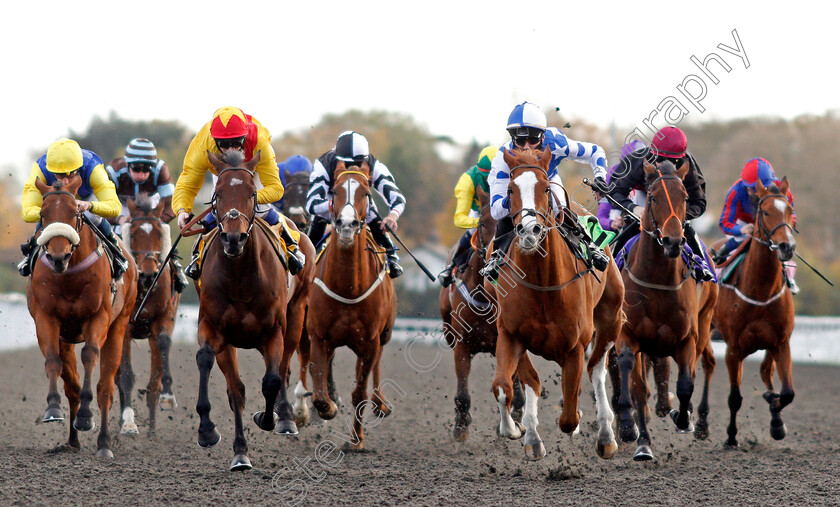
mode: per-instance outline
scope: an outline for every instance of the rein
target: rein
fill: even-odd
[[[670,219],[675,218],[682,226],[682,220],[676,214],[667,188],[663,180],[670,179],[674,179],[682,181],[678,176],[672,175],[662,175],[661,171],[657,170],[659,177],[650,183],[649,188],[653,187],[657,182],[661,182],[670,209],[670,213],[663,224],[663,228],[667,224]],[[645,229],[642,221],[640,221],[640,229],[655,239],[661,247],[663,234],[661,229],[658,225],[652,212],[649,213],[654,230],[649,230]],[[646,209],[651,209],[651,204],[654,200],[652,192],[648,191],[647,202]]]
[[[150,258],[155,262],[156,270],[159,269],[162,264],[160,257],[162,254],[162,250],[135,250],[134,248],[130,248],[131,253],[136,256],[140,256],[137,261],[138,267],[145,259]],[[132,224],[136,222],[155,222],[162,224],[161,220],[157,217],[141,216],[143,217],[136,217],[131,219],[129,223]]]
[[[228,220],[243,220],[245,215],[234,207],[220,217],[216,203],[218,195],[215,188],[211,200],[211,207],[219,222],[219,226],[221,229]],[[257,198],[256,190],[253,195],[253,214],[247,220],[248,227],[245,233],[246,237],[250,236],[256,216]],[[229,167],[220,171],[217,176],[220,178],[223,173],[227,171],[243,171],[249,174],[253,180],[254,176],[254,172],[246,168],[238,167]]]

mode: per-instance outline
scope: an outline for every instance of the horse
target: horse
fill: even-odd
[[[793,235],[793,208],[788,198],[789,182],[785,176],[779,185],[764,186],[760,180],[756,184],[758,200],[756,207],[756,220],[751,239],[754,243],[735,269],[731,283],[721,283],[721,291],[714,313],[714,326],[727,343],[726,362],[730,380],[730,391],[728,402],[730,413],[726,446],[732,448],[738,447],[736,417],[742,402],[740,387],[743,371],[743,360],[749,355],[763,348],[766,352],[760,367],[760,376],[767,389],[763,396],[769,405],[771,415],[770,434],[776,440],[784,439],[787,430],[781,416],[781,410],[793,401],[794,395],[790,349],[790,339],[794,325],[794,310],[793,297],[786,282],[783,263],[793,258],[796,245]],[[782,385],[781,392],[776,392],[773,385],[774,366],[778,366],[778,372]]]
[[[91,385],[94,366],[100,360],[100,372],[97,387],[97,401],[100,411],[100,430],[97,440],[97,458],[113,458],[108,422],[109,411],[113,401],[114,381],[120,363],[125,331],[137,294],[137,269],[132,259],[127,270],[119,280],[112,280],[109,262],[97,237],[89,223],[85,223],[78,209],[75,196],[82,182],[78,177],[75,182],[65,186],[60,179],[50,187],[37,178],[34,182],[42,195],[41,222],[43,226],[37,241],[43,251],[30,276],[27,286],[27,305],[35,324],[38,343],[45,358],[45,369],[49,381],[48,406],[42,422],[64,421],[56,381],[61,375],[70,410],[70,428],[68,441],[57,449],[77,451],[81,448],[77,431],[91,431],[95,425],[90,405],[93,398]],[[80,387],[75,346],[82,342],[81,358],[84,370],[84,382]],[[125,256],[131,259],[125,246],[121,245]]]
[[[453,431],[453,438],[457,441],[462,442],[467,440],[472,419],[470,412],[471,402],[468,383],[472,359],[478,353],[495,353],[497,331],[495,321],[497,308],[495,302],[483,288],[483,277],[478,273],[484,265],[488,247],[492,243],[496,223],[490,212],[489,195],[479,186],[476,190],[481,207],[479,221],[473,236],[473,248],[464,271],[456,275],[453,284],[441,288],[439,299],[439,307],[448,344],[453,349],[457,386],[457,393],[455,397],[456,416]],[[521,412],[524,405],[524,397],[518,382],[514,381],[513,418],[517,421],[521,420]]]
[[[569,226],[562,225],[568,214],[563,210],[559,223],[550,200],[556,197],[550,187],[548,172],[551,152],[548,146],[543,150],[504,150],[504,161],[511,167],[508,194],[516,238],[495,284],[485,280],[485,288],[495,291],[500,313],[497,320],[496,371],[492,384],[492,393],[498,404],[501,418],[499,434],[512,440],[524,437],[526,458],[536,460],[545,456],[545,448],[537,430],[537,403],[541,393],[540,380],[527,352],[535,353],[562,366],[563,400],[558,425],[564,433],[577,433],[580,420],[578,401],[586,348],[595,336],[597,342],[586,368],[594,385],[599,428],[596,449],[599,456],[606,459],[614,456],[617,446],[611,426],[613,416],[606,393],[605,380],[608,345],[616,341],[622,321],[623,286],[615,263],[611,262],[604,272],[596,275],[588,263],[577,256],[563,238],[569,227],[579,227],[576,216]],[[513,393],[511,376],[517,371],[525,393],[524,413],[521,424],[513,422],[510,412]]]
[[[307,230],[311,218],[306,211],[306,198],[310,183],[309,180],[309,173],[303,172],[298,172],[291,175],[287,170],[285,173],[285,192],[283,201],[287,216],[292,219],[298,229],[302,231]]]
[[[154,433],[156,425],[156,408],[160,405],[160,410],[175,410],[177,403],[172,388],[172,379],[169,362],[169,355],[174,325],[181,296],[173,287],[173,275],[170,266],[162,264],[172,246],[168,228],[161,219],[165,206],[163,199],[154,208],[148,194],[141,193],[136,200],[127,200],[130,221],[124,228],[123,236],[138,268],[138,296],[126,332],[118,378],[121,408],[121,434],[135,434],[139,432],[131,405],[131,394],[134,386],[135,376],[131,366],[131,340],[148,339],[151,353],[151,369],[149,381],[145,391],[146,401],[149,413],[149,431]],[[141,312],[136,313],[145,296],[147,301]],[[154,289],[152,283],[159,270],[160,274]]]
[[[288,274],[282,259],[283,253],[275,243],[267,224],[256,216],[257,192],[254,169],[259,162],[259,153],[244,165],[241,153],[232,153],[221,159],[208,152],[209,161],[219,174],[210,204],[218,221],[217,236],[207,238],[200,278],[196,286],[199,298],[197,367],[199,371],[199,391],[196,409],[199,416],[198,442],[201,447],[212,447],[220,441],[221,437],[210,417],[211,406],[208,394],[209,375],[216,360],[226,379],[228,398],[235,420],[234,456],[230,466],[231,472],[252,469],[243,427],[242,414],[245,404],[245,387],[238,374],[237,349],[257,349],[265,360],[265,373],[261,383],[266,409],[253,414],[253,420],[263,431],[273,431],[276,425],[280,433],[297,434],[286,392],[290,358],[296,347],[299,337],[287,332]]]
[[[629,255],[622,273],[625,289],[624,311],[626,316],[616,347],[621,380],[621,393],[619,399],[619,433],[622,440],[628,442],[638,439],[634,460],[645,461],[654,458],[647,423],[650,412],[647,402],[649,391],[642,353],[660,362],[672,356],[679,367],[676,393],[679,400],[679,410],[669,411],[679,433],[694,433],[695,429],[690,419],[690,401],[694,388],[697,358],[702,357],[705,376],[703,395],[698,410],[698,430],[694,435],[701,439],[708,435],[708,389],[715,364],[710,345],[710,324],[718,292],[717,284],[711,283],[698,284],[690,275],[691,269],[681,256],[685,242],[683,230],[688,195],[682,182],[689,169],[689,162],[685,160],[678,170],[670,161],[663,162],[656,166],[646,161],[644,167],[646,175],[647,201],[641,223],[643,233]],[[631,395],[636,411],[637,427],[631,413]]]
[[[313,389],[312,401],[322,419],[327,420],[334,418],[337,412],[335,393],[330,391],[331,367],[335,349],[346,345],[357,355],[355,388],[352,393],[353,410],[356,415],[350,444],[353,449],[362,450],[364,438],[362,423],[365,406],[369,405],[377,419],[390,415],[391,405],[381,392],[380,377],[380,362],[383,346],[389,342],[396,317],[397,301],[392,281],[387,275],[387,265],[381,252],[372,247],[370,232],[365,225],[370,199],[370,168],[366,161],[357,169],[349,170],[340,160],[335,171],[331,206],[333,227],[332,237],[316,267],[315,286],[310,294],[306,326],[311,342]],[[371,371],[374,386],[372,399],[368,399],[367,385]]]

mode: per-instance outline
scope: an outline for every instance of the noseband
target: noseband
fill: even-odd
[[[245,220],[248,226],[245,234],[246,238],[250,236],[256,215],[257,199],[257,195],[256,190],[253,194],[253,213],[249,218],[245,218],[244,214],[235,208],[233,208],[220,217],[217,206],[217,199],[218,195],[215,188],[211,200],[211,206],[214,214],[219,221],[219,227],[223,229],[226,222],[230,220]],[[247,173],[253,179],[255,174],[248,169],[239,167],[228,167],[219,172],[217,176],[220,178],[222,174],[228,171],[242,171]]]
[[[773,193],[765,196],[759,200],[756,206],[757,222],[759,232],[762,237],[753,236],[750,238],[773,250],[777,250],[779,248],[777,244],[772,241],[772,237],[779,228],[786,227],[793,232],[798,232],[793,226],[784,221],[769,231],[763,220],[763,211],[762,204],[767,200],[773,198],[780,198],[784,200],[788,208],[794,209],[787,197],[780,193]]]
[[[76,207],[75,218],[75,226],[72,226],[76,232],[77,238],[81,230],[83,221],[82,220],[81,212]],[[44,200],[51,195],[57,195],[64,194],[69,196],[75,200],[75,195],[67,191],[61,190],[53,190],[46,193],[42,196]],[[74,241],[66,236],[62,236],[70,241],[71,245],[71,253],[75,251],[79,245],[79,241]],[[50,224],[41,229],[41,235],[47,227],[54,224]],[[42,205],[41,219],[43,222],[43,207]],[[55,224],[61,223],[68,226],[70,225],[63,222],[55,222]]]
[[[549,229],[553,227],[552,213],[543,210],[522,208],[510,216],[514,222],[521,214],[522,219],[529,216],[534,216],[537,222],[541,227],[541,233],[538,242],[542,241]],[[543,167],[535,165],[520,165],[510,169],[510,183],[508,187],[508,195],[512,194],[511,186],[514,179],[513,175],[514,171],[527,168],[540,170],[548,179],[547,171]],[[549,195],[549,200],[554,199],[549,185],[545,192]],[[513,230],[518,231],[518,227]]]
[[[643,231],[655,239],[660,246],[662,246],[663,233],[661,229],[658,225],[652,210],[651,204],[655,202],[651,190],[657,182],[661,182],[670,209],[670,213],[661,227],[666,225],[671,218],[676,219],[682,229],[684,226],[682,220],[676,215],[672,201],[664,180],[671,179],[682,181],[677,175],[664,175],[658,170],[659,177],[652,181],[648,186],[647,206],[653,227],[653,231],[645,229],[643,223],[641,226]]]
[[[364,226],[364,220],[367,215],[367,210],[365,210],[364,215],[359,219],[356,208],[349,198],[350,194],[350,184],[351,178],[347,177],[341,184],[335,183],[340,186],[346,183],[347,185],[346,193],[349,199],[344,204],[340,210],[336,213],[333,205],[334,197],[330,204],[330,208],[332,215],[332,223],[336,230],[338,226],[337,219],[345,208],[350,207],[356,219],[356,224],[351,226],[354,230],[353,236],[360,234]],[[336,179],[341,176],[353,174],[360,175],[367,179],[368,175],[364,172],[351,170],[341,172]],[[371,196],[369,190],[365,194],[369,207]]]

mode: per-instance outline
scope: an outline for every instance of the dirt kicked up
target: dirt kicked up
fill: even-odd
[[[284,437],[261,431],[250,419],[250,413],[260,409],[263,364],[257,351],[240,351],[240,364],[247,397],[245,427],[254,469],[240,474],[227,471],[232,452],[233,418],[228,405],[223,376],[216,366],[210,379],[212,414],[223,439],[214,449],[201,449],[196,442],[197,417],[195,410],[198,377],[194,346],[174,346],[171,360],[177,409],[159,413],[157,435],[149,438],[145,402],[134,392],[134,403],[140,436],[119,436],[113,446],[115,458],[109,461],[94,458],[96,431],[80,434],[82,449],[78,453],[48,452],[67,440],[68,423],[38,424],[46,407],[47,386],[41,353],[36,349],[0,353],[0,398],[4,410],[0,426],[0,504],[207,504],[211,503],[369,505],[447,505],[451,504],[610,505],[628,503],[721,505],[840,504],[840,415],[840,367],[794,364],[795,401],[784,413],[789,435],[779,442],[769,435],[769,412],[758,373],[758,361],[745,362],[742,407],[738,415],[740,450],[725,450],[728,385],[725,363],[719,360],[711,391],[710,439],[698,442],[693,436],[675,434],[673,422],[654,416],[650,428],[655,440],[656,460],[644,464],[631,461],[635,443],[620,445],[616,458],[605,462],[595,455],[596,422],[591,383],[584,379],[581,406],[584,412],[579,436],[570,437],[560,432],[555,423],[560,408],[559,370],[538,358],[534,362],[546,390],[539,402],[540,430],[548,454],[539,462],[526,461],[521,442],[497,438],[498,409],[489,392],[496,360],[480,355],[474,363],[470,383],[473,423],[467,443],[452,441],[455,383],[451,354],[429,373],[419,373],[408,366],[400,345],[386,345],[383,358],[383,379],[390,379],[405,393],[389,388],[383,392],[395,409],[387,419],[366,419],[365,452],[351,452],[342,446],[351,436],[346,419],[353,416],[346,405],[332,422],[302,427],[298,437]],[[354,361],[351,352],[340,348],[336,356],[336,383],[345,404],[350,398]],[[149,378],[148,344],[134,344],[136,386],[143,387]],[[435,349],[414,348],[418,362],[432,363]],[[111,426],[118,433],[118,406],[113,407]]]

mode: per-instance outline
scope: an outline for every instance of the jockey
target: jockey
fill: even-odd
[[[607,231],[619,231],[626,225],[620,209],[614,207],[610,201],[604,196],[599,202],[599,206],[597,212],[597,217],[602,228]],[[641,140],[633,140],[625,144],[620,151],[620,157],[622,158],[639,149],[646,146]],[[635,204],[644,205],[645,199],[645,188],[642,186],[631,190],[631,199]],[[607,187],[612,179],[613,174],[620,163],[616,163],[607,170]]]
[[[780,187],[781,183],[775,174],[771,164],[763,158],[753,158],[746,163],[741,172],[741,177],[729,188],[719,222],[720,228],[729,239],[718,251],[713,253],[713,259],[716,264],[721,264],[727,259],[728,255],[737,249],[754,231],[755,215],[757,199],[756,183],[759,179],[767,187],[774,184]],[[789,285],[792,293],[797,293],[799,289],[794,280],[792,274],[788,271]],[[787,197],[792,207],[793,203],[792,193],[788,190]],[[793,218],[795,224],[796,217],[794,213]]]
[[[145,193],[158,199],[164,201],[164,207],[161,217],[164,227],[165,234],[169,234],[169,223],[175,216],[171,206],[172,194],[174,190],[168,167],[165,162],[157,157],[157,151],[153,143],[147,139],[141,138],[136,138],[129,141],[125,151],[125,156],[113,159],[106,169],[115,186],[118,197],[123,207],[119,216],[109,220],[116,228],[117,233],[120,233],[122,225],[131,220],[126,203],[130,200],[135,200],[140,193]],[[171,260],[173,271],[176,275],[175,280],[175,290],[180,293],[187,285],[187,280],[177,259],[174,255]]]
[[[118,216],[121,210],[121,205],[112,182],[108,178],[101,159],[94,152],[81,149],[77,142],[63,137],[49,145],[47,153],[39,158],[33,165],[29,176],[24,185],[22,197],[22,219],[28,223],[37,223],[36,232],[21,248],[26,258],[17,267],[22,276],[30,276],[30,257],[34,253],[37,234],[41,227],[40,216],[43,197],[35,185],[36,178],[51,186],[56,180],[60,180],[66,185],[80,178],[82,182],[77,193],[77,209],[84,214],[108,240],[104,243],[114,255],[113,277],[118,280],[129,266],[108,220],[104,219]]]
[[[310,186],[307,196],[306,210],[313,217],[308,236],[317,247],[331,218],[330,205],[332,198],[333,177],[338,162],[343,161],[347,167],[358,166],[366,161],[371,170],[372,185],[383,197],[388,204],[390,210],[387,216],[380,219],[372,199],[366,220],[374,240],[387,251],[388,267],[390,277],[395,278],[401,275],[403,271],[396,253],[396,248],[386,231],[386,225],[394,232],[397,228],[397,221],[405,208],[405,199],[387,166],[370,154],[367,139],[360,133],[353,131],[345,131],[338,136],[335,147],[323,154],[315,161],[310,178]]]
[[[178,225],[182,230],[190,219],[195,197],[201,188],[208,170],[216,177],[216,171],[208,159],[208,151],[222,158],[229,150],[236,150],[244,153],[245,161],[251,160],[257,153],[261,153],[256,172],[259,176],[256,215],[264,219],[270,225],[277,225],[283,218],[268,204],[282,199],[283,187],[278,176],[274,152],[270,142],[270,133],[262,124],[236,107],[224,107],[215,112],[211,121],[205,124],[191,141],[184,160],[183,169],[174,189],[172,204],[178,219]],[[289,271],[293,275],[302,269],[305,258],[283,223],[281,236],[287,246]],[[199,252],[196,247],[186,274],[197,280],[201,272],[198,265]],[[215,217],[210,217],[208,222],[215,223]]]
[[[294,155],[282,162],[278,162],[277,165],[279,176],[284,189],[287,187],[286,177],[302,172],[310,175],[312,170],[312,165],[308,158],[302,155]],[[279,200],[271,204],[278,212],[282,212],[284,208],[284,199]]]
[[[499,148],[499,153],[503,150],[530,149],[542,149],[546,146],[550,147],[552,157],[549,163],[548,175],[553,196],[552,203],[555,213],[560,213],[568,206],[557,166],[565,159],[589,164],[593,171],[596,187],[605,189],[606,167],[605,163],[606,155],[603,149],[595,144],[568,139],[563,132],[556,128],[547,126],[547,118],[537,105],[528,102],[524,102],[514,107],[508,119],[507,130],[511,137],[511,141]],[[507,194],[510,175],[510,169],[502,156],[497,154],[492,161],[488,180],[491,193],[491,214],[497,221],[493,254],[480,273],[491,280],[496,280],[503,259],[513,238],[513,221],[509,214],[510,203]],[[586,244],[588,253],[594,267],[602,272],[608,266],[609,260],[605,253],[596,247],[586,233],[582,232],[579,239]]]
[[[478,199],[477,190],[480,186],[489,196],[489,185],[487,181],[491,166],[491,161],[498,150],[498,146],[486,146],[479,154],[476,164],[462,174],[455,187],[456,207],[454,217],[455,226],[466,230],[459,241],[451,261],[437,277],[443,287],[449,286],[453,281],[453,269],[456,265],[460,268],[464,265],[468,258],[466,254],[470,249],[472,236],[475,232],[479,222],[481,205]]]
[[[640,218],[645,206],[634,203],[630,198],[632,190],[645,187],[644,161],[657,162],[668,160],[678,168],[687,159],[689,163],[689,170],[683,181],[688,196],[686,204],[686,221],[684,225],[684,234],[688,245],[694,253],[694,261],[700,271],[699,276],[702,282],[715,279],[705,260],[704,250],[697,235],[689,221],[702,215],[706,210],[705,180],[695,159],[687,150],[687,138],[681,129],[671,126],[666,126],[659,130],[653,137],[650,148],[642,147],[622,158],[611,180],[609,193],[616,201]],[[638,227],[631,225],[623,230],[615,240],[615,251],[619,252],[627,240],[639,233]]]

